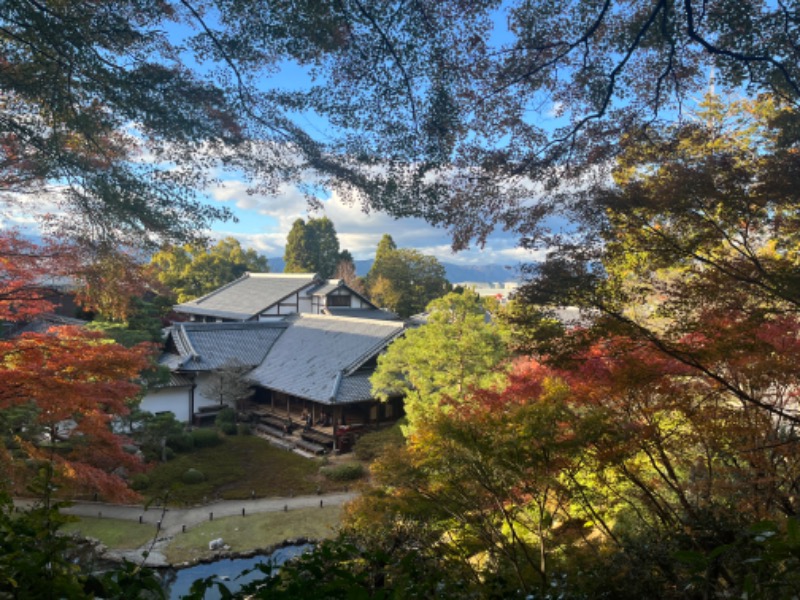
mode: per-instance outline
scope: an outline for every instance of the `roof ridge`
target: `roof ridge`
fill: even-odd
[[[182,346],[189,356],[181,362],[182,366],[193,360],[199,359],[200,357],[193,345],[187,333],[182,324],[178,326],[179,338]]]
[[[216,295],[226,289],[241,281],[250,277],[250,272],[245,272],[242,276],[232,281],[225,284],[209,293],[202,296],[186,302],[178,304],[177,306],[190,305],[195,304],[199,304],[204,301]]]
[[[304,319],[309,318],[316,320],[325,320],[356,321],[362,323],[369,323],[378,326],[399,326],[403,329],[404,322],[400,321],[372,319],[363,317],[352,317],[343,315],[304,313],[295,313]]]
[[[332,386],[331,393],[329,400],[332,404],[335,402],[340,388],[344,373],[344,370],[339,370],[336,375]]]
[[[260,278],[275,278],[279,277],[288,278],[313,278],[317,277],[317,274],[312,272],[306,273],[283,273],[259,272],[255,273],[251,272],[247,272],[247,274],[253,277]]]
[[[270,328],[284,328],[288,325],[282,320],[276,321],[239,321],[217,322],[184,322],[179,324],[189,330],[194,331],[217,329],[221,330],[226,329]]]

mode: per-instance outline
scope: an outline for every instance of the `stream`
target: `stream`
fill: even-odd
[[[261,570],[255,570],[239,578],[240,574],[254,567],[258,564],[271,562],[277,566],[313,548],[312,543],[303,545],[287,546],[279,548],[269,555],[262,555],[246,558],[220,559],[214,562],[201,564],[171,572],[165,578],[165,587],[169,600],[178,600],[188,593],[194,581],[216,575],[228,588],[232,592],[238,591],[242,585],[266,576]],[[207,591],[204,600],[219,600],[221,596],[215,586]]]

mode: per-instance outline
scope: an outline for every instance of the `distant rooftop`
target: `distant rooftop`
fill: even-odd
[[[260,313],[295,293],[313,284],[322,284],[327,282],[314,273],[285,274],[281,273],[245,273],[242,277],[206,295],[194,300],[176,305],[173,309],[179,313],[228,319],[245,320],[256,317]]]

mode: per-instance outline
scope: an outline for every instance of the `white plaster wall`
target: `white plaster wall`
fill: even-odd
[[[208,398],[203,392],[204,384],[208,381],[209,375],[208,373],[198,373],[196,381],[197,386],[195,390],[195,404],[194,409],[196,413],[201,407],[215,406],[219,406],[219,398]]]
[[[140,409],[155,414],[161,412],[169,411],[173,413],[178,421],[189,422],[190,387],[183,388],[164,388],[151,391],[143,398],[140,404]]]
[[[312,301],[311,297],[307,296],[302,296],[297,300],[299,300],[298,305],[298,312],[303,313],[311,313],[313,309],[312,305]]]

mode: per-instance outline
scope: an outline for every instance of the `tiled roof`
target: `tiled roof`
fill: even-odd
[[[301,314],[292,318],[286,331],[276,342],[264,361],[249,374],[250,378],[264,387],[296,396],[328,404],[369,399],[361,373],[355,373],[358,367],[380,352],[398,335],[403,331],[403,323],[397,322]]]
[[[318,287],[311,290],[310,294],[317,296],[324,296],[337,289],[344,285],[341,280],[326,280]]]
[[[398,321],[402,320],[398,315],[390,311],[382,309],[358,309],[338,307],[327,307],[325,310],[326,313],[334,316],[371,319],[391,321]]]
[[[240,278],[200,298],[175,306],[174,311],[181,313],[241,320],[252,318],[282,300],[320,280],[316,274],[310,273],[295,274],[275,273],[247,273]]]
[[[248,322],[246,323],[180,323],[173,326],[170,338],[180,358],[180,364],[177,368],[186,371],[205,371],[233,364],[245,366],[255,366],[261,363],[276,341],[286,330],[287,324],[282,322]]]
[[[358,373],[342,378],[336,399],[337,403],[348,403],[369,400],[373,398],[372,391],[372,387],[370,381],[371,373]]]

